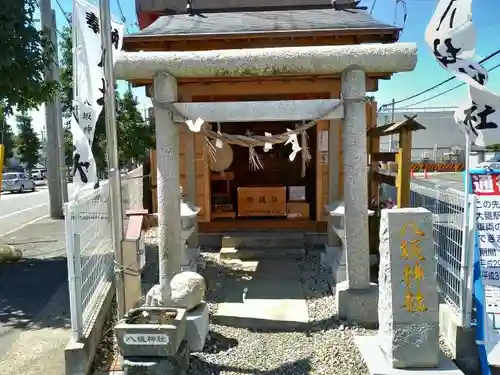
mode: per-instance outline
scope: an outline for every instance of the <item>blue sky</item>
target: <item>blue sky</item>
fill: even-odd
[[[418,60],[416,69],[412,72],[397,74],[388,82],[381,81],[376,97],[379,104],[389,103],[392,99],[400,100],[426,89],[450,77],[448,73],[438,65],[425,42],[424,37],[425,30],[434,10],[436,0],[405,0],[407,7],[407,20],[400,39],[403,42],[415,42],[418,46]],[[479,60],[485,57],[500,48],[500,41],[494,37],[500,33],[500,23],[498,16],[500,9],[499,0],[473,0],[473,21],[477,30],[477,42],[476,53]],[[461,103],[467,95],[467,90],[465,86],[418,105],[418,107],[441,106],[455,106]],[[373,12],[375,18],[386,23],[394,24],[394,18],[395,0],[377,0]],[[455,80],[417,98],[403,102],[399,106],[406,106],[431,97],[460,83]],[[500,93],[500,67],[490,73],[488,87],[493,90]],[[403,7],[400,3],[397,7],[396,25],[403,26]],[[500,63],[500,56],[496,56],[483,64],[487,69]],[[363,4],[371,7],[373,0],[364,0]]]
[[[379,90],[375,95],[379,105],[391,102],[392,98],[400,100],[426,89],[450,77],[448,73],[438,65],[431,53],[424,40],[424,32],[436,4],[436,0],[405,0],[407,13],[407,20],[401,36],[400,41],[417,43],[419,53],[417,66],[414,71],[395,75],[390,81],[380,81]],[[497,0],[473,0],[473,19],[477,29],[477,46],[476,50],[477,58],[481,59],[500,48],[500,42],[496,38],[500,32],[500,21],[498,17],[500,6]],[[389,24],[403,25],[404,8],[401,3],[396,6],[396,0],[377,0],[373,9],[373,16],[379,20]],[[135,0],[110,0],[112,13],[115,19],[121,19],[120,4],[126,21],[128,32],[138,31],[135,10]],[[459,105],[466,97],[467,93],[465,85],[446,94],[420,104],[414,107],[446,107]],[[52,0],[52,6],[56,11],[58,27],[64,27],[66,21],[60,7],[66,12],[70,12],[72,7],[72,0]],[[396,108],[410,105],[438,94],[460,83],[455,80],[417,98],[400,103]],[[500,93],[500,68],[490,73],[488,88]],[[42,128],[44,120],[43,114],[38,111],[32,113],[37,130]],[[148,102],[144,95],[144,89],[137,89],[136,93],[142,106],[147,106]],[[484,64],[487,69],[500,63],[500,56],[496,56]],[[362,0],[362,4],[371,9],[374,0]]]

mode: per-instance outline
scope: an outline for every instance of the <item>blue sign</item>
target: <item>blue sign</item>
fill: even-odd
[[[481,373],[485,375],[490,374],[489,364],[499,365],[500,361],[500,170],[484,169],[472,169],[470,175],[469,193],[476,194],[476,216],[474,232],[473,299],[475,309],[476,325],[476,340],[481,368]]]

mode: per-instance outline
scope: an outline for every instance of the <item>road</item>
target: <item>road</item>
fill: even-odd
[[[37,189],[35,192],[15,193],[3,193],[0,197],[0,236],[4,235],[34,220],[49,214],[49,197],[47,185],[37,185]],[[72,183],[68,185],[69,200],[74,197],[74,187]]]
[[[463,172],[442,172],[438,173],[428,173],[427,177],[426,179],[423,173],[415,174],[413,181],[421,185],[431,188],[436,188],[437,186],[441,189],[448,189],[452,190],[458,194],[463,194],[464,189]]]

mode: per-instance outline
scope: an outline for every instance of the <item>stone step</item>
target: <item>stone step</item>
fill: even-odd
[[[296,248],[298,247],[290,248],[279,247],[273,248],[252,248],[246,247],[242,249],[233,247],[222,247],[219,254],[220,259],[225,260],[255,260],[264,259],[287,258],[299,258],[305,255],[305,248]]]
[[[236,259],[243,260],[250,260],[270,258],[295,257],[302,257],[305,253],[305,238],[303,233],[274,231],[272,232],[231,233],[223,236],[220,254],[220,258],[228,260]]]
[[[241,275],[245,274],[250,277],[243,278],[236,282],[230,282],[224,283],[221,292],[222,296],[217,311],[212,317],[213,323],[227,326],[266,331],[293,331],[306,329],[309,324],[309,314],[297,262],[292,259],[286,258],[284,259],[266,259],[255,262],[237,262],[227,266]]]
[[[241,233],[227,234],[223,236],[221,248],[230,248],[243,249],[247,248],[256,249],[273,249],[277,248],[298,249],[303,249],[305,246],[305,238],[303,233],[277,231],[273,232],[259,232]]]

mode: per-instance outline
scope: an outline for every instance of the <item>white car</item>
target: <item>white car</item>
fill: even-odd
[[[2,179],[2,192],[17,192],[22,193],[26,191],[35,191],[36,188],[34,180],[30,178],[27,174],[19,172],[12,172],[10,173],[4,173]]]
[[[500,170],[500,155],[492,158],[487,161],[481,163],[476,166],[476,168],[481,169],[489,168],[492,169]]]
[[[41,181],[45,179],[45,175],[46,171],[43,169],[33,169],[31,172],[31,176],[33,180],[37,181]]]

